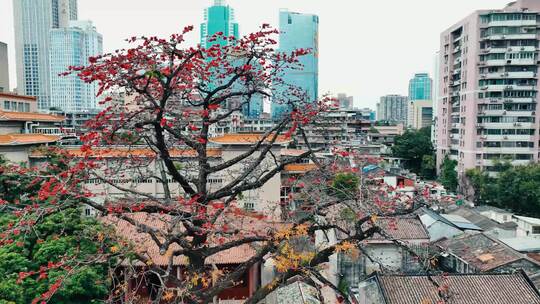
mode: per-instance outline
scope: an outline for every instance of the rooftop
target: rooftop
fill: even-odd
[[[502,238],[498,239],[504,243],[508,246],[517,251],[522,252],[540,252],[540,239],[534,237],[528,236],[522,236],[524,237]]]
[[[119,236],[134,244],[137,251],[151,259],[154,264],[161,266],[166,266],[172,251],[182,249],[179,245],[175,243],[171,245],[166,253],[160,253],[159,248],[149,234],[142,232],[129,222],[112,215],[100,218],[104,223],[111,225]],[[226,221],[231,231],[238,229],[238,230],[254,235],[264,235],[269,232],[277,230],[283,227],[281,224],[260,220],[246,216],[242,217],[235,216],[234,218]],[[213,255],[206,259],[206,264],[215,264],[219,265],[228,264],[236,264],[245,262],[256,254],[256,249],[249,244],[244,244],[220,252]],[[127,215],[137,222],[142,223],[148,226],[165,231],[171,226],[173,222],[171,216],[164,214],[154,214],[140,212]],[[177,256],[173,258],[173,265],[187,265],[187,258],[184,256]],[[219,241],[211,237],[208,243],[217,245]]]
[[[440,214],[428,208],[422,208],[423,215],[421,216],[422,220],[427,227],[431,226],[434,223],[439,221],[444,223],[447,225],[455,227],[461,230],[473,230],[480,231],[483,229],[470,221],[463,217],[458,215]]]
[[[74,157],[84,157],[85,155],[96,158],[98,157],[109,158],[134,157],[156,157],[156,152],[148,148],[124,147],[114,147],[108,148],[102,147],[98,148],[94,148],[90,151],[86,152],[81,151],[81,147],[72,147],[66,149],[68,153]],[[169,150],[171,157],[196,157],[197,155],[196,151],[191,149],[179,149],[175,148]],[[221,157],[222,149],[208,149],[206,154],[210,157]],[[36,158],[43,157],[44,153],[40,151],[33,151],[29,156]]]
[[[504,229],[515,229],[516,225],[515,223],[511,222],[501,224],[479,213],[476,209],[463,208],[459,208],[448,213],[455,216],[457,215],[462,217],[468,220],[485,231],[495,228]]]
[[[436,276],[429,277],[424,275],[413,276],[409,275],[377,275],[376,278],[387,304],[406,304],[437,303],[441,300],[438,289],[431,281],[432,279],[439,284],[449,288],[450,299],[449,303],[458,304],[540,304],[540,295],[525,273],[520,271],[512,274],[448,274],[446,277]]]
[[[0,97],[9,98],[24,99],[30,101],[37,101],[37,98],[33,96],[21,95],[13,93],[5,92],[0,92]]]
[[[538,218],[529,217],[523,216],[514,215],[513,217],[526,222],[530,224],[536,225],[540,225],[540,219]]]
[[[52,143],[58,141],[61,137],[53,135],[37,134],[5,134],[0,136],[0,146],[13,146],[22,145],[37,144],[41,144]]]
[[[18,112],[0,111],[0,121],[30,121],[53,122],[62,122],[66,119],[62,116],[55,115],[39,113],[25,112]]]
[[[294,163],[292,164],[288,164],[284,166],[284,171],[290,173],[304,173],[313,170],[317,169],[319,167],[315,164],[300,164]]]
[[[376,219],[375,225],[379,227],[391,237],[395,239],[404,240],[422,239],[429,240],[429,236],[428,232],[420,220],[417,216],[404,216],[400,217],[381,217]],[[378,234],[377,234],[372,237],[373,240],[379,240],[385,238]]]
[[[483,272],[492,270],[503,265],[526,258],[525,256],[507,246],[503,243],[488,236],[482,233],[478,233],[474,234],[466,234],[450,239],[446,239],[435,243],[442,249],[453,254],[463,260],[470,265],[474,267],[479,271]]]
[[[210,138],[209,139],[210,142],[218,144],[233,145],[250,145],[255,144],[263,140],[265,134],[259,133],[238,133],[236,134],[228,134],[216,137]],[[283,135],[279,135],[274,143],[275,145],[279,145],[291,142],[291,139]],[[265,140],[265,142],[271,142],[274,135],[268,135]]]

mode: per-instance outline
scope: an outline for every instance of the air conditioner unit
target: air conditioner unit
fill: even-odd
[[[508,138],[508,136],[503,136],[503,139],[507,140]]]
[[[505,115],[506,115],[506,111],[503,111],[502,114]]]
[[[536,115],[534,110],[533,112],[532,110],[531,115],[535,116],[533,115]]]
[[[512,50],[512,48],[508,48],[508,51],[511,52]]]
[[[525,47],[521,47],[520,50],[523,51],[525,50]]]

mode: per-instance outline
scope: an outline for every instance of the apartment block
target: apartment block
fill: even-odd
[[[538,94],[538,62],[539,39],[538,28],[540,20],[540,1],[526,0],[518,0],[499,10],[484,10],[476,11],[443,32],[440,39],[439,71],[438,75],[439,95],[437,109],[437,160],[439,169],[445,155],[458,161],[458,174],[462,177],[467,168],[476,168],[493,171],[493,162],[502,159],[509,159],[514,164],[525,164],[539,159],[539,115],[537,110]]]
[[[387,121],[395,123],[402,123],[405,125],[407,121],[408,111],[408,98],[405,96],[397,95],[392,95],[381,96],[379,104],[377,102],[377,120],[383,121]]]

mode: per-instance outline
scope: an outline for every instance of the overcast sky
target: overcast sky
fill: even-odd
[[[261,23],[269,23],[278,27],[278,14],[280,7],[294,11],[318,14],[320,18],[319,49],[319,87],[322,92],[336,93],[343,92],[354,96],[355,106],[374,108],[379,96],[387,94],[407,94],[408,81],[415,72],[427,71],[432,74],[434,55],[438,47],[440,32],[458,21],[476,9],[501,8],[510,0],[300,0],[228,0],[229,4],[234,7],[242,35],[256,30]],[[195,25],[196,31],[192,33],[190,43],[196,44],[199,39],[199,25],[203,17],[203,9],[210,4],[211,0],[79,0],[79,19],[91,19],[104,37],[104,51],[111,51],[125,46],[123,39],[135,35],[156,35],[161,36],[180,31],[186,25]],[[12,0],[0,0],[0,40],[9,44],[11,86],[16,87]]]

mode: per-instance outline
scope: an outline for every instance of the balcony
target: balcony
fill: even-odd
[[[536,20],[506,20],[504,21],[491,21],[484,25],[488,27],[507,26],[536,26]]]
[[[534,33],[519,33],[517,34],[493,34],[482,37],[481,38],[481,39],[488,40],[504,40],[525,39],[536,39],[536,34]]]
[[[518,141],[534,141],[535,137],[534,135],[482,135],[481,134],[480,139],[488,141],[503,141],[507,140]]]
[[[536,78],[537,76],[538,75],[534,72],[530,71],[527,71],[523,72],[511,72],[493,73],[481,74],[481,78],[488,79],[501,79],[506,78],[510,79],[525,78]]]
[[[515,97],[513,98],[505,98],[504,101],[506,103],[536,103],[537,99],[534,97],[525,97],[521,98]]]

